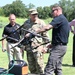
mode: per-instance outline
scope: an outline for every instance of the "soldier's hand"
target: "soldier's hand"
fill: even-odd
[[[43,48],[42,51],[42,53],[47,53],[47,49],[45,48]]]
[[[25,36],[27,39],[30,35],[30,33],[27,33]]]

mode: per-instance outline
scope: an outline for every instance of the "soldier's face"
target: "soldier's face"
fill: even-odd
[[[31,14],[30,17],[32,20],[37,20],[35,19],[39,16],[36,14]]]

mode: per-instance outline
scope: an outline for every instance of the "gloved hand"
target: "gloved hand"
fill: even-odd
[[[24,36],[27,38],[32,38],[36,36],[31,33],[28,33]]]

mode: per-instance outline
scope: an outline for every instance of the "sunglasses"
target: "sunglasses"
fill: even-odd
[[[52,9],[52,13],[56,10],[58,9],[54,9],[53,11]]]

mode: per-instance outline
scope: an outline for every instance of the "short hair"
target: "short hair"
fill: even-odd
[[[14,16],[16,18],[15,14],[10,14],[9,16],[9,20],[11,16]]]
[[[57,4],[56,4],[52,6],[52,8],[59,9],[63,10],[62,9],[61,6]]]

